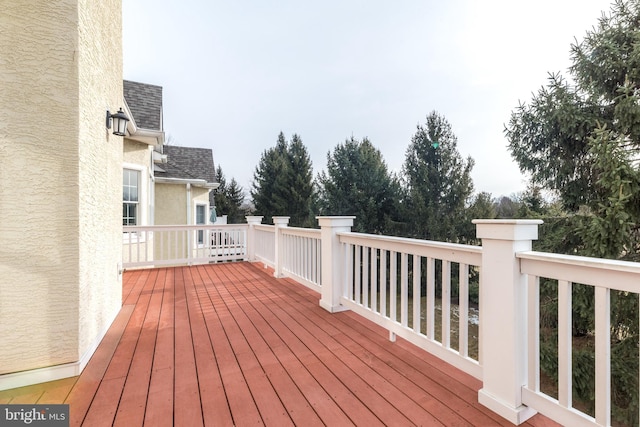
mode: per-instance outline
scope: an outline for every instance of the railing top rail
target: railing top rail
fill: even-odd
[[[183,225],[157,225],[135,226],[123,226],[123,232],[146,231],[161,231],[184,230],[225,230],[248,229],[248,224],[227,224],[217,225],[213,224],[187,225],[181,224]]]
[[[516,257],[521,260],[521,269],[522,273],[583,284],[602,287],[636,293],[640,293],[640,263],[634,262],[568,255],[531,251],[517,253]]]
[[[320,238],[321,234],[321,229],[313,229],[294,227],[282,227],[281,230],[283,234],[303,237]]]
[[[387,250],[406,253],[464,263],[472,265],[480,265],[482,257],[482,246],[476,246],[416,239],[359,233],[338,233],[341,242],[366,246]]]
[[[262,224],[257,224],[253,227],[257,230],[261,230],[264,231],[273,232],[275,231],[275,227],[274,225]]]
[[[556,263],[586,266],[593,268],[621,271],[625,271],[640,274],[640,263],[628,261],[579,256],[533,251],[517,252],[516,256],[521,259],[542,260],[549,262]]]

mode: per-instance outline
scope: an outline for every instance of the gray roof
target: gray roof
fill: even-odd
[[[139,128],[162,131],[162,87],[154,85],[125,80],[123,81],[124,91],[124,97],[130,109],[136,124]]]
[[[168,145],[163,145],[163,153],[167,155],[167,163],[158,166],[164,171],[156,171],[155,176],[160,177],[186,179],[197,179],[204,180],[208,183],[215,183],[215,171],[212,150],[204,148],[184,147]]]

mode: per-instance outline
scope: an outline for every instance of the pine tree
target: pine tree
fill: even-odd
[[[312,164],[308,152],[301,139],[297,134],[293,134],[287,152],[289,164],[286,175],[289,192],[289,197],[288,199],[290,208],[289,212],[290,220],[290,224],[303,227],[313,227],[315,223],[315,219],[312,213],[311,207],[314,194],[312,171]]]
[[[449,123],[445,118],[434,111],[428,115],[424,126],[419,125],[406,152],[403,174],[406,195],[405,206],[405,221],[413,226],[410,233],[413,237],[435,240],[456,241],[464,240],[462,235],[465,229],[462,225],[467,220],[465,211],[473,191],[473,183],[470,175],[474,162],[470,156],[465,161],[457,150],[457,139]]]
[[[571,65],[568,80],[559,73],[550,75],[548,84],[540,89],[528,103],[523,103],[513,111],[509,123],[505,129],[512,155],[523,171],[531,174],[534,183],[558,192],[566,208],[574,213],[583,205],[593,208],[603,200],[595,190],[599,179],[595,156],[599,154],[591,148],[589,141],[595,137],[598,129],[605,126],[610,133],[610,139],[619,140],[631,159],[637,160],[637,153],[640,148],[640,46],[637,41],[640,36],[640,0],[625,1],[617,0],[612,6],[611,14],[602,14],[597,26],[587,32],[583,40],[571,46]]]
[[[287,162],[285,156],[287,149],[287,143],[285,139],[284,134],[280,131],[276,146],[264,151],[254,173],[254,178],[250,192],[252,198],[256,213],[264,216],[267,223],[271,222],[273,216],[277,216],[288,215],[288,210],[286,202],[286,194],[283,194],[284,190],[283,176],[286,172]]]
[[[280,132],[275,147],[265,150],[254,173],[254,179],[250,193],[252,197],[256,213],[265,217],[267,223],[271,222],[273,216],[290,216],[289,225],[294,226],[310,226],[314,223],[311,208],[313,201],[312,165],[306,148],[298,135],[293,135],[291,143],[286,142],[284,134]]]
[[[352,137],[327,154],[327,172],[323,172],[319,175],[318,180],[322,213],[328,215],[355,215],[354,231],[372,233],[387,233],[389,222],[396,212],[396,198],[400,187],[390,174],[379,150],[374,147],[366,137],[359,141]]]
[[[240,223],[244,222],[245,211],[241,208],[244,201],[244,190],[233,177],[228,185],[226,179],[220,164],[216,169],[216,178],[219,186],[215,191],[214,197],[217,215],[227,215],[227,221],[231,224]]]

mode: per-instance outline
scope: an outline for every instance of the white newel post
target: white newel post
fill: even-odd
[[[264,216],[245,216],[248,224],[247,241],[247,256],[249,261],[252,262],[257,258],[255,256],[256,248],[255,225],[260,225]]]
[[[284,243],[282,238],[281,229],[287,227],[290,217],[288,216],[275,216],[272,218],[275,226],[275,233],[274,272],[274,276],[278,278],[283,277],[282,271],[283,255]]]
[[[536,411],[522,404],[521,387],[526,384],[527,372],[527,323],[526,276],[520,273],[519,262],[515,255],[517,252],[528,251],[532,249],[532,241],[538,239],[538,225],[542,224],[542,220],[473,220],[477,228],[477,237],[482,239],[482,256],[480,298],[480,362],[483,367],[483,386],[478,395],[479,402],[513,423],[520,424],[535,415]]]
[[[344,292],[344,259],[340,249],[340,243],[337,233],[350,232],[355,216],[345,216],[339,217],[316,217],[321,228],[321,285],[322,289],[321,293],[320,306],[331,313],[347,310],[340,303],[340,299]]]

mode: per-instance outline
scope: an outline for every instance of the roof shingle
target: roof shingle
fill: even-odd
[[[156,171],[155,175],[159,177],[187,179],[199,179],[204,180],[208,183],[215,183],[215,171],[212,150],[204,148],[184,147],[168,145],[163,145],[163,151],[167,156],[167,163],[161,166],[164,172]]]
[[[123,84],[124,97],[134,117],[135,123],[139,128],[162,131],[162,87],[154,85],[125,80],[124,79]]]

